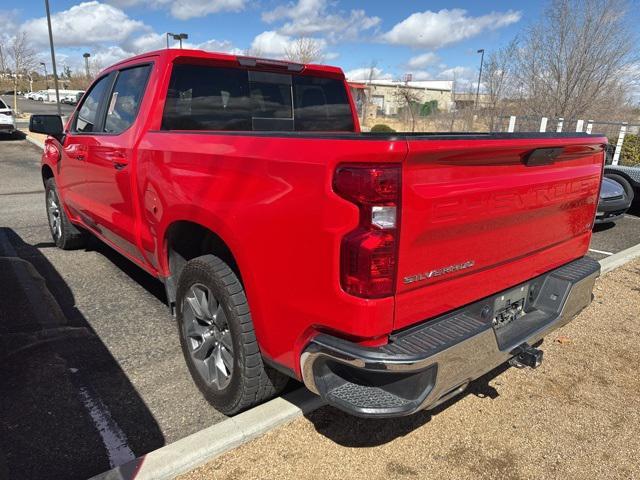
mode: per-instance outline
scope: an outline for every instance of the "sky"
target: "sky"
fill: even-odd
[[[520,2],[497,0],[420,1],[414,0],[370,0],[366,2],[346,0],[101,0],[82,2],[70,0],[50,0],[56,56],[60,71],[65,65],[77,71],[83,67],[82,53],[89,52],[100,67],[106,67],[120,59],[166,46],[165,32],[188,33],[187,47],[234,53],[253,53],[272,58],[282,57],[292,38],[311,37],[323,53],[325,63],[340,66],[351,80],[365,78],[374,64],[376,79],[401,79],[405,73],[411,73],[414,80],[451,80],[454,75],[459,82],[471,82],[477,77],[480,57],[476,50],[483,48],[487,53],[504,45],[540,16],[545,3],[531,0]],[[1,35],[8,36],[19,30],[25,31],[34,48],[50,68],[44,0],[22,0],[9,10],[0,6]]]

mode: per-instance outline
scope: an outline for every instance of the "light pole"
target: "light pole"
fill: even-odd
[[[480,49],[476,51],[478,52],[476,53],[481,53],[481,58],[479,74],[477,88],[475,105],[476,109],[478,108],[479,96],[479,92],[481,80],[482,71],[483,67],[483,61],[485,49]]]
[[[53,36],[52,32],[50,10],[49,5],[49,1],[45,0],[45,6],[47,18],[48,30],[50,46],[51,56],[55,90],[56,96],[56,103],[57,107],[58,115],[62,115],[60,103],[59,91],[57,73],[54,47]],[[46,72],[46,66],[45,69]]]
[[[166,40],[167,50],[169,47],[169,37],[171,37],[175,40],[177,40],[181,43],[179,43],[181,50],[182,48],[182,40],[185,39],[189,39],[188,34],[184,33],[175,34],[167,31],[166,36]]]
[[[84,52],[83,57],[85,61],[85,73],[88,80],[90,78],[89,65],[89,57],[91,56],[90,53],[85,53]]]
[[[42,65],[44,70],[44,74],[46,87],[47,91],[49,88],[48,79],[47,68],[46,70],[46,65],[44,62],[40,62],[40,65]]]
[[[53,36],[52,32],[50,10],[49,5],[49,1],[45,0],[45,5],[47,18],[49,39],[50,45],[53,73],[54,79],[54,83],[56,95],[56,102],[58,114],[60,116],[62,116],[59,94],[58,81],[56,65],[54,47]]]

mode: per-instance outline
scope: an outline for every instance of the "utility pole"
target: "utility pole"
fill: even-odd
[[[52,31],[50,14],[49,1],[45,0],[46,13],[47,17],[48,29],[52,62],[53,73],[54,77],[54,83],[56,95],[56,100],[58,115],[62,116],[59,93],[57,73],[54,47]]]
[[[83,57],[85,60],[85,73],[88,80],[90,78],[89,63],[89,57],[91,56],[90,53],[85,53],[84,52]]]
[[[481,53],[481,60],[479,74],[477,87],[476,98],[475,106],[476,110],[478,108],[479,100],[479,92],[481,80],[483,65],[483,61],[485,49],[480,49],[476,51],[478,52],[476,53]]]
[[[43,67],[44,71],[45,81],[46,88],[48,91],[49,87],[48,80],[48,76],[47,72],[46,65],[44,62],[40,62],[40,63]]]

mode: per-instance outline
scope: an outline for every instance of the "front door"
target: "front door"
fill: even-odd
[[[61,151],[61,160],[59,164],[59,169],[56,179],[58,189],[64,203],[74,218],[80,217],[86,223],[88,219],[88,209],[85,184],[86,164],[91,146],[95,144],[93,134],[97,127],[105,97],[112,80],[112,75],[107,75],[96,81],[83,100],[71,124],[70,129],[66,132]]]

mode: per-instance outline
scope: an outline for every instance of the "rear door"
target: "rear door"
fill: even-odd
[[[395,327],[402,328],[477,300],[510,287],[586,254],[588,248],[601,179],[604,137],[541,137],[528,138],[506,137],[460,137],[456,139],[424,139],[409,137],[409,151],[404,169]]]
[[[151,68],[150,63],[126,68],[114,73],[112,86],[107,93],[103,113],[104,119],[99,122],[97,130],[93,136],[89,154],[86,160],[84,195],[88,206],[87,211],[92,223],[103,236],[120,249],[137,258],[141,258],[136,243],[136,217],[131,176],[134,146],[137,135],[134,125],[144,94]]]

